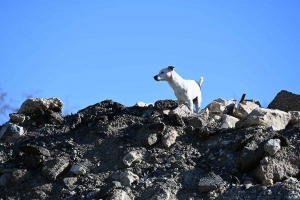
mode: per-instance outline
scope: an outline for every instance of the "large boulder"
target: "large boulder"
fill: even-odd
[[[30,98],[23,102],[18,112],[20,114],[30,115],[35,114],[39,114],[43,111],[52,110],[52,111],[61,113],[62,111],[63,103],[60,99],[56,98]]]
[[[281,90],[283,91],[280,91],[268,106],[268,108],[272,109],[276,109],[281,110],[286,112],[291,111],[300,111],[300,95],[295,94],[291,92],[285,90]]]
[[[9,122],[8,122],[2,126],[0,133],[0,139],[6,142],[12,142],[16,140],[22,136],[24,133],[25,135],[25,129],[22,127]]]
[[[238,118],[241,119],[245,117],[249,114],[255,109],[261,106],[259,106],[259,105],[251,101],[243,101],[238,104],[238,105],[234,107],[233,115]]]
[[[223,114],[221,119],[222,119],[220,126],[221,130],[223,128],[234,128],[237,121],[239,121],[239,119],[229,115],[225,114]]]
[[[283,111],[263,108],[256,108],[248,115],[244,118],[237,122],[235,127],[238,128],[244,128],[254,126],[262,126],[269,127],[273,126],[274,127],[278,130],[284,129],[287,125],[291,119],[291,115],[290,114]]]
[[[225,100],[221,98],[217,98],[219,99],[214,100],[204,108],[207,108],[211,114],[231,114],[236,103],[236,100],[232,99],[228,100]]]

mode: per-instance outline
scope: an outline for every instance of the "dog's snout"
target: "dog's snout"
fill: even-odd
[[[156,76],[158,75],[154,76],[154,78],[157,82],[158,80],[158,76]]]

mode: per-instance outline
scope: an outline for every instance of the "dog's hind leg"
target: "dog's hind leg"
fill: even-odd
[[[189,101],[189,109],[193,112],[194,111],[193,108],[193,99],[192,99],[190,100]]]
[[[199,97],[196,97],[193,101],[193,102],[195,105],[196,109],[196,113],[198,113],[200,109],[201,103],[201,99],[202,101],[201,97],[197,96]]]

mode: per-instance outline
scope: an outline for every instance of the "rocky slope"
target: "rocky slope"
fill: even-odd
[[[110,199],[123,200],[136,199],[140,200],[207,199],[300,199],[300,171],[299,146],[300,142],[299,117],[299,110],[291,108],[283,111],[276,110],[276,104],[272,104],[272,109],[261,108],[255,101],[243,101],[237,104],[234,100],[217,99],[209,105],[199,114],[190,113],[185,105],[178,106],[177,102],[170,100],[158,101],[153,105],[139,103],[135,106],[128,107],[110,100],[106,100],[81,110],[74,114],[66,116],[61,115],[62,102],[57,98],[49,99],[30,99],[23,103],[18,113],[10,114],[11,121],[0,127],[0,199]],[[300,101],[293,95],[293,101]]]

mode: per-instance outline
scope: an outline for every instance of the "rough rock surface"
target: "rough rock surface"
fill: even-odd
[[[291,92],[285,90],[281,90],[283,91],[280,91],[268,106],[267,108],[272,109],[276,109],[281,110],[286,112],[291,111],[300,111],[300,95],[295,94]]]
[[[187,199],[271,199],[300,199],[300,183],[298,179],[300,170],[300,131],[298,126],[289,126],[279,131],[275,131],[267,127],[257,126],[237,129],[233,128],[220,129],[220,122],[215,116],[200,115],[188,114],[184,117],[176,114],[184,123],[178,125],[173,122],[175,114],[166,114],[162,111],[168,109],[172,112],[176,107],[173,101],[159,101],[156,106],[140,107],[136,106],[128,107],[110,100],[105,100],[78,111],[74,114],[65,116],[56,120],[45,120],[42,124],[38,121],[42,115],[35,113],[27,115],[24,122],[18,122],[17,126],[26,127],[27,132],[12,143],[0,140],[0,199],[137,199],[141,200],[160,199],[176,200]],[[280,140],[280,149],[273,156],[266,152],[264,147],[269,140]],[[197,127],[190,125],[188,119],[199,115],[205,123],[201,126]]]
[[[248,115],[247,116],[236,123],[236,128],[248,127],[255,126],[263,126],[268,127],[272,126],[279,130],[285,128],[290,121],[291,120],[291,116],[290,114],[283,111],[261,108],[256,108]]]
[[[51,110],[56,112],[60,112],[62,111],[63,103],[60,99],[56,98],[30,98],[23,102],[18,112],[20,114],[24,114],[28,115],[33,114],[37,112],[42,112],[47,110]]]

